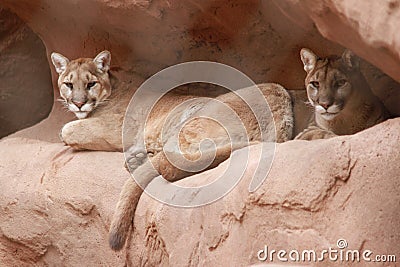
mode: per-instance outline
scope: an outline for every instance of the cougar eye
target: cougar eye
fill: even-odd
[[[345,85],[347,81],[344,79],[336,81],[335,86],[337,88],[341,87]]]
[[[87,85],[87,89],[89,90],[91,88],[96,85],[97,82],[89,82]]]
[[[315,81],[313,81],[309,83],[314,87],[318,89],[319,87],[319,82]]]
[[[70,89],[72,90],[73,88],[73,84],[69,82],[65,82],[64,84]]]

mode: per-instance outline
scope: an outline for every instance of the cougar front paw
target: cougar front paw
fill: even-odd
[[[67,145],[74,147],[75,145],[79,144],[79,139],[80,135],[78,133],[80,132],[79,128],[81,121],[73,121],[64,125],[59,134],[59,136],[62,142],[63,142]]]
[[[300,140],[308,140],[308,141],[320,139],[328,139],[337,136],[337,135],[330,131],[324,130],[318,127],[312,126],[306,129],[295,137],[295,139]]]
[[[134,171],[137,168],[144,163],[147,159],[148,158],[147,151],[143,149],[129,149],[126,153],[126,155],[125,168],[130,172]]]

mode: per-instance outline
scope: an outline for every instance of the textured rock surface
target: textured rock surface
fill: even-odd
[[[35,264],[39,266],[121,266],[124,261],[123,255],[112,252],[107,246],[107,234],[111,216],[121,187],[129,175],[123,167],[123,155],[119,153],[93,152],[76,153],[72,149],[61,144],[53,144],[33,140],[17,138],[11,138],[0,142],[0,152],[7,157],[0,157],[1,192],[0,197],[0,266],[31,266]]]
[[[18,266],[37,263],[41,265],[92,266],[106,265],[121,266],[126,263],[130,266],[148,265],[193,266],[215,266],[222,262],[231,266],[243,266],[257,263],[257,252],[267,244],[272,249],[314,249],[320,251],[329,247],[336,248],[336,241],[340,238],[346,239],[350,249],[368,249],[377,254],[400,254],[400,219],[400,164],[400,119],[389,121],[356,135],[312,142],[302,141],[292,141],[278,146],[274,163],[268,178],[256,192],[251,194],[246,190],[257,162],[251,158],[243,179],[236,188],[220,201],[200,208],[182,209],[163,205],[146,195],[141,198],[135,218],[135,230],[125,250],[119,253],[112,252],[107,246],[107,230],[120,187],[128,176],[123,167],[121,153],[89,152],[74,152],[69,148],[61,145],[16,138],[1,141],[0,150],[8,155],[0,158],[1,181],[0,214],[0,261],[3,266]],[[186,185],[198,185],[216,177],[225,169],[226,162],[215,169],[179,182]],[[261,147],[256,145],[254,152]]]
[[[5,0],[1,2],[25,20],[34,31],[43,39],[49,53],[53,51],[58,51],[71,58],[86,56],[93,56],[102,49],[109,49],[113,55],[112,63],[127,70],[135,71],[148,77],[163,68],[177,63],[193,60],[210,60],[228,64],[239,69],[258,82],[270,81],[280,83],[286,88],[302,88],[304,75],[299,67],[301,63],[298,54],[299,49],[304,46],[317,47],[326,53],[332,53],[340,50],[340,47],[322,37],[314,27],[300,28],[292,21],[285,18],[276,6],[271,1],[245,0],[218,0],[188,1],[184,0],[174,1],[155,0],[131,1],[108,1],[104,0],[88,1],[66,0],[58,3],[50,0],[38,1],[23,0],[21,1]]]
[[[60,2],[23,0],[19,1],[5,0],[1,2],[26,21],[31,28],[43,39],[49,53],[53,51],[59,51],[72,58],[94,54],[102,49],[107,48],[115,55],[113,61],[118,66],[141,73],[146,76],[151,75],[163,67],[189,60],[212,60],[232,65],[243,71],[258,82],[272,81],[280,83],[287,88],[302,88],[304,75],[299,68],[298,50],[302,47],[311,47],[323,56],[342,50],[335,42],[350,48],[400,82],[400,39],[396,33],[400,11],[398,0],[387,0],[372,3],[360,0],[336,1],[322,1],[317,4],[313,1],[286,0],[282,1],[229,0],[179,1],[144,0],[140,1],[110,1],[100,0],[83,2],[70,0]],[[285,13],[289,18],[282,17]],[[329,42],[323,36],[333,41]]]

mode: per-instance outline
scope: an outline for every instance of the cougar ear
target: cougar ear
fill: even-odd
[[[318,59],[318,56],[313,53],[310,49],[304,48],[300,50],[300,56],[304,66],[304,70],[308,73],[315,68],[316,63]]]
[[[342,60],[348,68],[353,69],[359,68],[359,59],[353,52],[349,50],[345,50],[343,53],[341,58]]]
[[[93,60],[97,67],[101,72],[107,72],[109,69],[110,68],[111,56],[110,52],[106,50],[103,50],[105,51],[100,52]]]
[[[69,62],[69,59],[58,53],[53,52],[51,55],[51,59],[53,64],[55,67],[57,73],[60,74],[65,71],[66,67]]]

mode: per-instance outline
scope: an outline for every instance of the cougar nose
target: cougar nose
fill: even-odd
[[[323,107],[323,109],[324,107],[326,111],[332,104],[330,101],[322,101],[318,103],[320,104],[319,105]]]
[[[85,104],[86,104],[87,101],[83,102],[75,101],[71,101],[79,108],[80,108]]]

